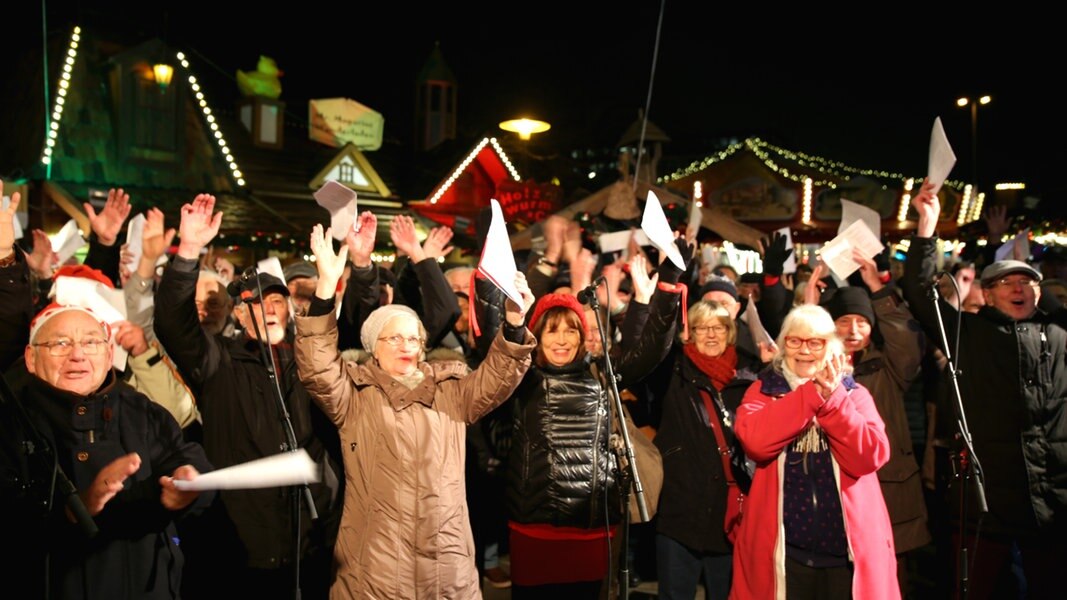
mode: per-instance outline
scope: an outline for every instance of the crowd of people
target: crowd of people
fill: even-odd
[[[511,296],[470,266],[443,267],[453,232],[436,227],[420,242],[413,219],[400,214],[388,227],[398,258],[391,266],[373,261],[378,219],[364,211],[339,245],[322,225],[308,232],[313,261],[294,260],[278,275],[238,266],[209,252],[224,220],[211,194],[196,195],[176,216],[147,210],[138,259],[131,259],[121,239],[131,206],[123,190],[111,190],[100,212],[86,205],[92,232],[84,263],[59,264],[43,231],[15,240],[18,193],[0,213],[0,393],[0,510],[19,552],[2,562],[7,583],[26,598],[480,598],[483,586],[510,587],[512,598],[612,598],[641,578],[655,578],[662,598],[744,599],[1049,598],[1062,594],[1067,558],[1067,314],[1061,273],[1024,255],[939,266],[936,229],[941,210],[935,188],[926,183],[912,201],[920,218],[901,271],[894,275],[887,252],[874,258],[855,252],[856,273],[843,282],[818,263],[784,272],[791,251],[778,233],[764,239],[762,273],[741,273],[727,264],[703,264],[693,240],[676,237],[679,263],[633,243],[623,255],[594,253],[578,225],[552,215],[541,226],[545,244],[520,260]],[[308,454],[315,476],[303,484],[281,487],[196,485],[205,473],[300,449]],[[126,320],[114,321],[89,299],[57,301],[63,277],[85,278],[124,297]],[[634,476],[649,469],[662,475],[649,489],[650,522],[637,523]],[[990,237],[1006,234],[1002,210],[990,216]]]

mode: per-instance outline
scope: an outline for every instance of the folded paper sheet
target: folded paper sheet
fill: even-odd
[[[57,255],[59,264],[63,264],[81,248],[89,244],[82,237],[75,220],[71,218],[51,239],[52,249]]]
[[[523,301],[521,295],[515,285],[515,277],[517,270],[514,255],[507,232],[507,228],[500,205],[496,199],[491,199],[492,220],[487,233],[478,269],[482,274],[499,288],[514,302],[519,306],[523,306]]]
[[[143,232],[146,219],[144,213],[140,213],[130,219],[127,227],[126,242],[126,249],[131,258],[128,266],[131,271],[136,270],[143,253]]]
[[[333,238],[339,241],[344,241],[348,232],[356,222],[356,218],[358,209],[356,192],[335,181],[329,180],[322,187],[313,194],[316,202],[330,213],[331,219],[330,225]]]
[[[652,244],[681,270],[685,272],[686,266],[680,252],[674,242],[675,236],[666,218],[659,200],[653,191],[649,191],[646,201],[641,224],[643,230]]]
[[[820,251],[820,258],[831,270],[833,274],[841,280],[845,280],[860,267],[852,258],[852,251],[855,247],[860,250],[866,258],[872,258],[884,250],[883,245],[874,235],[862,220],[857,220],[848,227],[832,240],[826,243]]]
[[[305,450],[301,448],[294,452],[285,452],[222,469],[203,474],[190,481],[176,480],[175,485],[179,490],[190,491],[273,488],[317,482],[319,478],[317,467]]]
[[[938,191],[956,163],[956,157],[947,139],[940,117],[936,117],[933,127],[930,142],[927,181],[934,183],[934,194]]]

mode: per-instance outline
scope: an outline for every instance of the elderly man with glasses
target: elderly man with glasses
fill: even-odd
[[[959,388],[966,419],[980,464],[989,514],[979,516],[976,504],[967,496],[969,518],[966,539],[974,564],[969,565],[969,595],[976,599],[1004,593],[1002,585],[1022,586],[1012,578],[1013,554],[1020,553],[1028,598],[1059,597],[1067,581],[1067,490],[1067,339],[1064,310],[1048,313],[1039,308],[1041,273],[1023,261],[1007,260],[994,262],[982,271],[980,283],[986,304],[975,314],[963,314],[959,322],[957,310],[942,300],[936,307],[928,294],[935,270],[936,248],[935,229],[941,208],[934,187],[927,182],[913,201],[919,216],[918,229],[909,249],[902,286],[913,313],[934,343],[941,344],[937,313],[940,309],[948,340],[959,338],[958,356],[953,356],[960,373]],[[960,497],[958,488],[948,501],[954,509]]]
[[[13,315],[26,314],[31,303],[26,257],[13,245],[12,216],[20,202],[14,193],[10,207],[0,210],[0,279],[6,283],[1,323],[5,342],[22,341],[28,378],[15,397],[4,384],[0,410],[0,527],[17,549],[3,563],[0,572],[14,596],[60,598],[176,598],[179,594],[183,561],[174,521],[203,509],[214,495],[178,489],[175,480],[190,480],[212,468],[199,445],[184,442],[179,425],[165,409],[121,381],[112,369],[113,351],[111,327],[86,307],[50,304],[27,324]]]

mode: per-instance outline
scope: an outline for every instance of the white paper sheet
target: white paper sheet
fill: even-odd
[[[600,253],[605,254],[627,249],[631,238],[635,239],[639,246],[650,246],[651,242],[642,230],[625,230],[621,231],[601,234],[597,240]]]
[[[841,197],[842,215],[838,230],[839,235],[853,223],[858,220],[862,220],[876,238],[881,239],[880,231],[881,221],[881,215],[876,211],[861,204],[842,198]]]
[[[260,273],[266,273],[274,276],[281,280],[283,284],[287,284],[284,274],[284,271],[277,257],[268,257],[257,262],[257,268]]]
[[[59,276],[54,283],[55,301],[60,304],[87,308],[102,320],[112,325],[127,318],[125,297],[122,291],[110,288],[98,281],[82,277]],[[125,370],[128,353],[120,346],[114,343],[113,366],[119,370]]]
[[[136,270],[143,252],[143,231],[146,220],[144,213],[140,213],[130,219],[127,227],[126,244],[128,253],[133,257],[129,267],[131,271]]]
[[[478,270],[508,296],[513,302],[520,306],[524,305],[522,297],[515,285],[515,277],[517,270],[513,251],[508,234],[501,207],[496,199],[491,199],[492,220],[486,236]]]
[[[179,490],[188,491],[221,490],[226,489],[254,489],[280,487],[318,482],[319,478],[317,467],[305,450],[301,448],[294,452],[285,452],[203,474],[192,480],[175,480],[175,485]]]
[[[1027,228],[1017,234],[999,247],[995,253],[995,261],[1008,260],[1021,260],[1025,261],[1029,253],[1029,240],[1030,228]],[[1019,244],[1021,249],[1026,249],[1019,253],[1025,252],[1026,256],[1018,259],[1015,254],[1016,244]]]
[[[646,201],[641,225],[643,230],[652,244],[681,270],[685,272],[686,266],[680,252],[674,242],[675,236],[666,218],[659,200],[653,191],[649,191]]]
[[[691,202],[690,207],[689,217],[686,230],[687,239],[695,240],[702,223],[703,213],[701,207],[698,206],[695,200]]]
[[[65,263],[68,259],[74,255],[76,251],[89,243],[82,237],[75,220],[71,219],[63,227],[60,231],[50,238],[53,250],[57,255],[59,264]]]
[[[332,237],[339,241],[344,241],[348,231],[352,229],[356,221],[358,208],[356,192],[335,181],[329,180],[322,187],[313,194],[316,202],[330,213]]]
[[[794,252],[789,254],[783,265],[783,274],[788,274],[795,273],[796,269],[796,253]],[[786,237],[786,250],[795,248],[792,240],[790,227],[786,226],[775,231]]]
[[[24,236],[24,230],[21,222],[20,211],[17,211],[12,221],[14,233],[14,240],[22,239]],[[0,201],[0,207],[5,210],[10,206],[10,196],[4,195]]]
[[[748,325],[753,343],[758,348],[760,343],[773,343],[773,340],[762,324],[760,319],[754,302],[749,300],[742,318]]]
[[[936,117],[934,122],[930,142],[927,181],[934,183],[934,193],[936,194],[956,163],[956,157],[947,139],[940,117]]]
[[[857,220],[832,240],[826,243],[821,250],[820,258],[839,279],[844,280],[859,268],[859,264],[852,259],[852,248],[858,248],[866,258],[871,258],[883,251],[883,246],[879,239],[874,235],[862,220]]]

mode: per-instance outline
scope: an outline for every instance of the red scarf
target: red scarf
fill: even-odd
[[[685,354],[697,367],[701,371],[708,376],[712,384],[717,391],[721,391],[725,385],[736,376],[737,354],[734,345],[728,345],[721,355],[713,357],[701,353],[696,349],[695,345],[690,343],[683,346]]]

